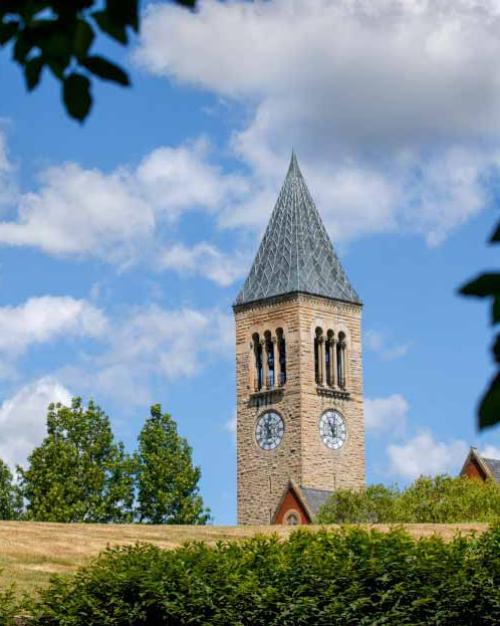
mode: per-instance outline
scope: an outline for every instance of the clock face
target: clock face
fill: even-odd
[[[272,450],[278,447],[283,437],[284,431],[284,425],[283,420],[279,414],[273,411],[269,411],[265,413],[258,419],[256,427],[256,441],[263,450]]]
[[[321,417],[319,425],[321,439],[326,446],[331,449],[340,449],[345,442],[347,433],[345,421],[340,413],[334,410],[327,410]]]

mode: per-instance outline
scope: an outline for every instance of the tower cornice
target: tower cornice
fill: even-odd
[[[356,302],[323,296],[303,291],[297,291],[295,292],[269,297],[240,304],[236,303],[232,306],[234,313],[266,308],[298,299],[302,298],[309,299],[313,301],[316,299],[321,301],[330,303],[334,307],[340,305],[352,310],[359,310],[363,308],[363,302]]]

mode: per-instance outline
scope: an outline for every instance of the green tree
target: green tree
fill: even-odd
[[[478,421],[479,429],[490,427],[500,422],[500,333],[497,333],[493,344],[492,351],[493,358],[496,365],[496,371],[480,402],[478,410]],[[500,272],[489,272],[480,275],[460,288],[460,293],[466,296],[485,298],[491,298],[491,323],[495,328],[500,322]],[[491,244],[500,244],[500,223],[498,223],[490,239]]]
[[[26,518],[39,521],[70,522],[126,522],[132,520],[133,500],[133,460],[125,453],[122,443],[115,443],[109,419],[101,409],[91,401],[85,408],[80,398],[74,398],[70,407],[59,404],[49,406],[47,418],[47,435],[40,446],[34,449],[29,457],[27,470],[18,467],[19,480],[21,492],[26,502]]]
[[[443,475],[432,478],[422,476],[401,492],[396,504],[398,522],[429,523],[490,522],[500,520],[500,488],[497,483],[490,479],[484,482],[480,480],[463,477],[453,477]]]
[[[334,492],[326,504],[320,509],[317,519],[317,523],[383,523],[395,521],[396,515],[395,506],[398,493],[396,488],[377,484],[369,486],[364,490],[358,490],[340,489]]]
[[[5,520],[12,520],[19,519],[21,515],[22,507],[19,491],[13,481],[13,476],[7,465],[0,458],[0,519]]]
[[[433,478],[421,477],[405,489],[389,488],[382,485],[372,485],[361,491],[337,490],[320,510],[317,517],[318,523],[428,523],[495,522],[500,520],[500,486],[492,480],[483,481],[461,477],[438,476]]]
[[[151,406],[151,415],[146,421],[139,435],[136,457],[138,502],[137,513],[140,521],[155,524],[205,524],[210,518],[209,511],[204,508],[198,485],[201,475],[200,468],[192,465],[192,450],[185,439],[178,434],[176,422],[167,414],[162,414],[160,404]]]
[[[92,49],[97,33],[103,38],[109,38],[124,46],[128,44],[130,31],[138,33],[140,25],[140,0],[2,0],[0,4],[0,46],[11,45],[13,60],[19,64],[24,73],[27,89],[31,91],[39,84],[42,73],[46,67],[61,84],[63,101],[69,115],[83,122],[92,107],[91,79],[95,77],[125,86],[129,85],[129,77],[123,69],[102,56],[94,53]],[[172,0],[178,4],[193,8],[197,0]]]

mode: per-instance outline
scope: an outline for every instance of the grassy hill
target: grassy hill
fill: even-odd
[[[52,574],[72,572],[95,556],[108,545],[131,544],[138,542],[149,542],[166,549],[171,549],[187,541],[206,541],[212,543],[222,540],[233,539],[239,540],[260,533],[277,533],[281,536],[287,536],[293,528],[280,526],[252,527],[233,527],[211,526],[200,527],[186,526],[110,525],[88,524],[65,524],[22,522],[0,522],[0,584],[2,588],[14,582],[20,591],[29,591],[38,586],[46,584]],[[447,539],[451,538],[458,532],[468,533],[474,531],[482,532],[487,528],[487,524],[453,524],[447,525],[411,524],[404,527],[415,537],[427,536],[435,533]],[[388,526],[379,524],[376,528],[386,530]],[[319,527],[309,526],[312,531]]]

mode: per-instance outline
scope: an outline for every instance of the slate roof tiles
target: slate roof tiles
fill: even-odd
[[[491,477],[498,483],[500,484],[500,459],[495,459],[482,457],[482,459],[489,469],[491,473]]]
[[[236,306],[273,297],[300,292],[360,304],[359,297],[351,285],[336,253],[302,175],[295,154],[292,153],[289,169],[248,277],[235,302]]]

